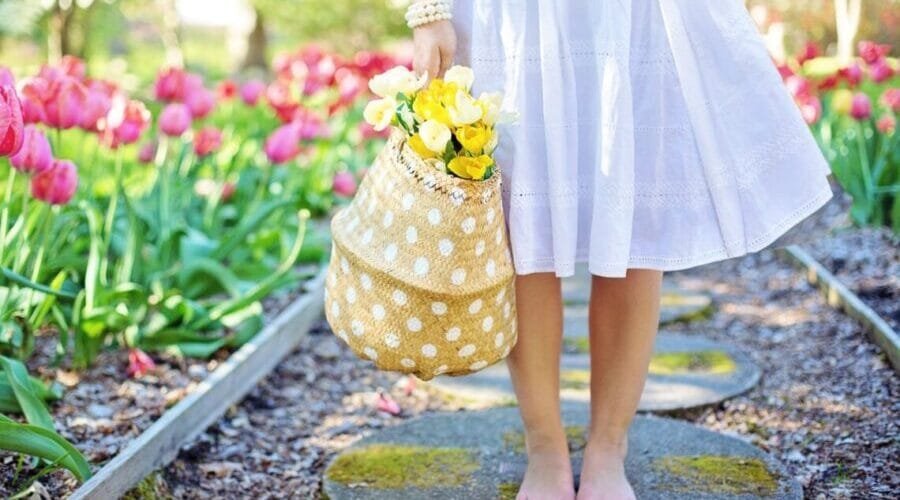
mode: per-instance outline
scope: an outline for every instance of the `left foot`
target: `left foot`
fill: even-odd
[[[624,462],[626,454],[624,447],[593,443],[589,442],[585,449],[580,479],[580,486],[577,493],[577,500],[636,500],[635,494],[625,474]]]

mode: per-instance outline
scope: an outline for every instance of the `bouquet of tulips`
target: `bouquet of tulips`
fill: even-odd
[[[365,108],[364,119],[378,132],[390,126],[398,127],[407,134],[409,146],[428,164],[438,170],[460,178],[480,181],[493,176],[495,164],[492,154],[497,145],[495,125],[505,117],[501,111],[502,95],[498,93],[483,93],[476,99],[471,93],[474,76],[471,68],[456,65],[447,71],[442,79],[427,80],[427,74],[420,77],[405,67],[399,66],[370,79],[369,87],[379,98],[370,102]]]

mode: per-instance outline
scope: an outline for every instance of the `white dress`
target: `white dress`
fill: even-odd
[[[477,91],[505,91],[505,106],[519,112],[517,123],[503,127],[496,157],[503,174],[504,203],[516,273],[554,272],[559,276],[573,275],[575,264],[586,261],[592,274],[621,278],[630,267],[674,271],[761,250],[831,199],[827,164],[785,88],[741,0],[456,0],[454,18],[459,38],[458,62],[474,67]]]

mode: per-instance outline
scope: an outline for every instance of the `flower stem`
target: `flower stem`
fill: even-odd
[[[101,264],[100,273],[100,281],[104,284],[108,284],[108,271],[111,246],[118,201],[122,187],[122,149],[116,151],[114,182],[114,187],[107,210],[104,226],[104,247]]]
[[[15,184],[16,170],[10,166],[9,170],[10,173],[7,179],[6,187],[3,202],[2,210],[0,210],[0,265],[3,264],[5,256],[5,251],[7,244],[7,239],[9,212],[12,196],[13,185]]]
[[[857,142],[860,165],[862,174],[867,204],[870,210],[870,214],[875,202],[874,198],[875,194],[874,192],[875,188],[868,157],[867,145],[865,139],[865,129],[861,123],[857,121]]]

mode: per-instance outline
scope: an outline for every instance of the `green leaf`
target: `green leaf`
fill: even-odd
[[[237,247],[243,243],[247,235],[263,226],[262,222],[278,210],[289,206],[293,204],[294,200],[289,200],[280,200],[274,201],[264,204],[257,210],[242,220],[238,227],[229,233],[217,249],[212,253],[211,258],[219,260],[223,260]]]
[[[78,480],[83,482],[91,476],[90,466],[82,454],[71,444],[55,432],[33,425],[18,423],[0,414],[0,449],[26,454],[59,464],[73,473]]]
[[[52,288],[48,286],[35,282],[22,275],[15,272],[5,267],[0,267],[0,273],[8,281],[24,287],[33,289],[44,293],[50,295],[71,300],[74,300],[77,294]]]
[[[29,423],[55,432],[53,420],[43,401],[34,390],[25,367],[20,361],[0,356],[0,364],[24,414]]]

